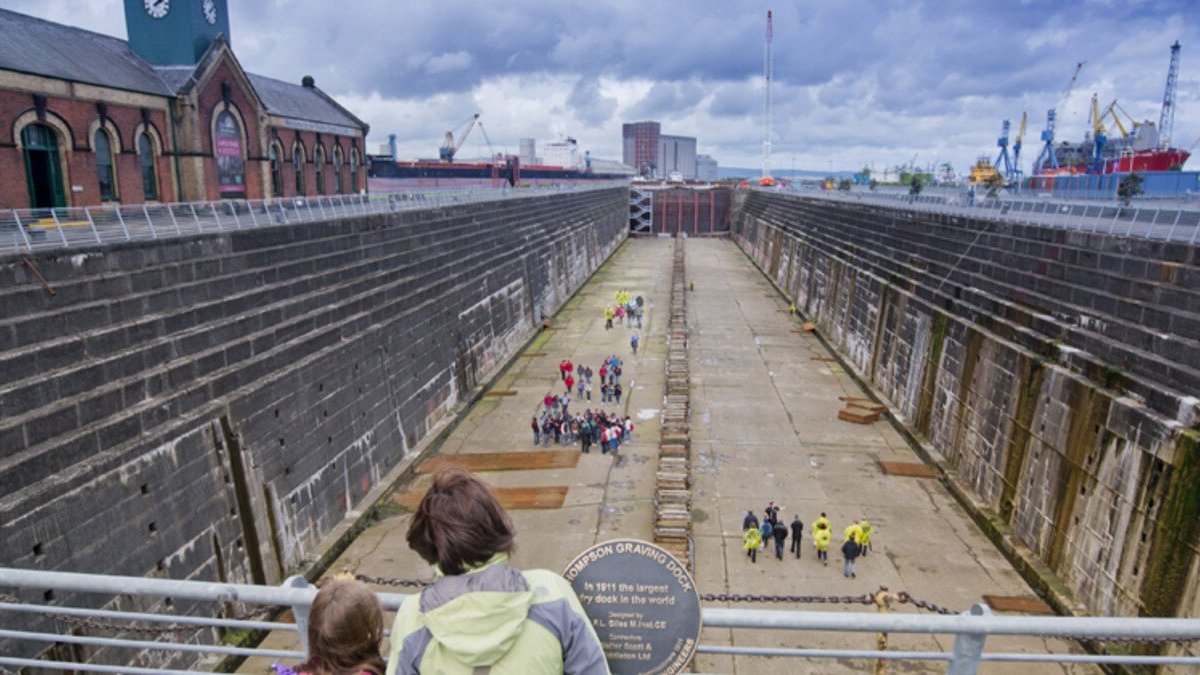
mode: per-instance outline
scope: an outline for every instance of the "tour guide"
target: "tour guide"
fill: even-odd
[[[404,602],[393,625],[388,673],[461,673],[486,672],[492,675],[558,673],[603,674],[609,673],[601,645],[571,586],[558,574],[545,570],[520,571],[505,564],[514,547],[514,530],[509,518],[488,487],[464,470],[451,468],[438,472],[417,509],[406,534],[407,544],[442,575],[435,583]]]

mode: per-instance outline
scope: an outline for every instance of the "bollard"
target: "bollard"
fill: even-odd
[[[890,609],[892,602],[898,600],[898,596],[889,592],[887,586],[880,585],[879,589],[873,596],[873,600],[877,608],[877,613],[887,613]],[[878,651],[886,651],[888,636],[886,632],[878,632],[876,640],[876,647]],[[887,659],[877,658],[874,670],[875,675],[885,675],[887,671]]]

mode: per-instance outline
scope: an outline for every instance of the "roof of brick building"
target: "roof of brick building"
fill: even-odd
[[[125,40],[0,9],[0,69],[168,97],[172,97],[190,85],[197,66],[154,66],[134,53]],[[320,90],[259,75],[246,74],[269,113],[285,118],[352,128],[366,127],[364,123]]]

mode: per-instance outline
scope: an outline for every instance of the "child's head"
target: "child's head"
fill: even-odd
[[[362,583],[351,579],[331,579],[322,585],[312,604],[308,626],[308,635],[310,658],[298,671],[319,674],[370,671],[383,675],[386,666],[380,655],[380,645],[383,634],[382,609],[375,594]]]

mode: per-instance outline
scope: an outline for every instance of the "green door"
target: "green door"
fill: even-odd
[[[62,176],[56,132],[46,125],[34,123],[26,126],[22,131],[22,141],[28,188],[31,208],[54,208],[67,206],[62,183]]]

